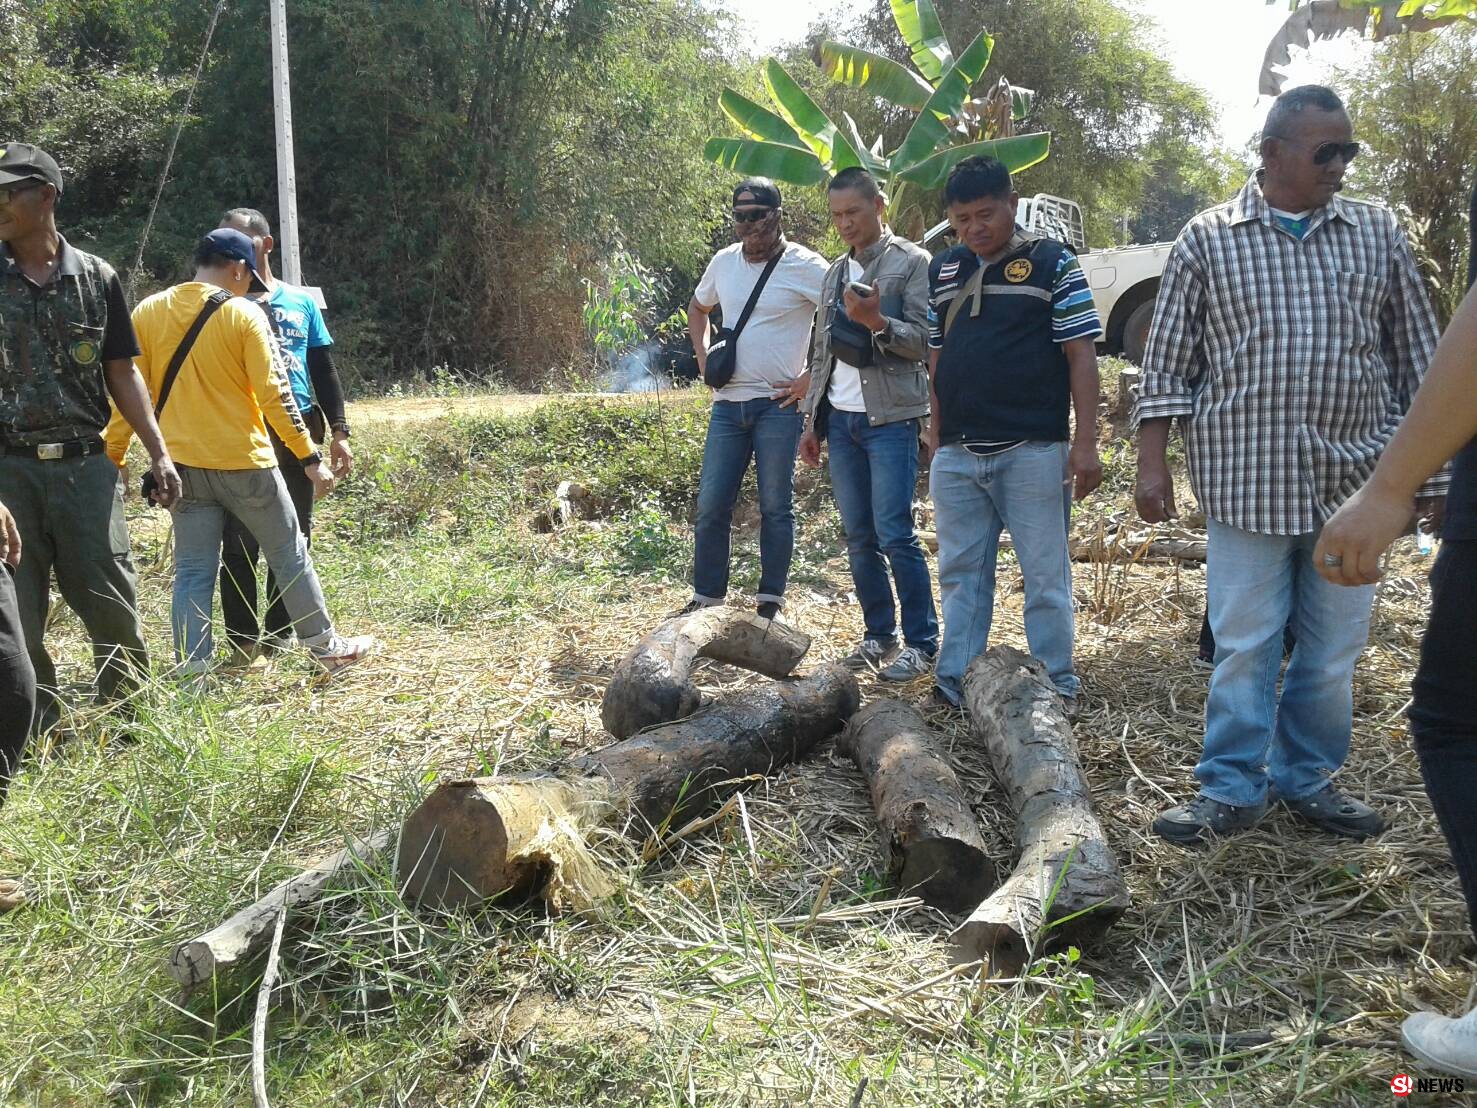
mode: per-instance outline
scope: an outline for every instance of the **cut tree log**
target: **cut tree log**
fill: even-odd
[[[596,829],[621,825],[640,834],[696,811],[735,791],[748,779],[807,756],[820,741],[841,729],[859,706],[856,676],[833,663],[800,680],[741,691],[680,721],[666,724],[579,758],[548,773],[458,780],[441,784],[404,822],[398,854],[398,871],[405,894],[425,904],[453,907],[507,894],[536,893],[556,908],[567,902],[579,907],[610,893],[610,882],[585,843]]]
[[[285,907],[295,909],[316,900],[334,877],[360,861],[368,860],[388,846],[393,833],[388,830],[352,842],[345,848],[315,863],[297,875],[283,882],[209,932],[176,946],[170,954],[169,971],[179,984],[188,989],[206,981],[219,972],[261,953],[270,944],[278,917]]]
[[[977,905],[997,884],[995,866],[989,858],[977,820],[950,765],[939,750],[936,736],[913,707],[893,698],[871,702],[853,717],[837,746],[855,761],[868,783],[879,827],[889,852],[891,868],[903,892],[917,895],[929,904],[951,913],[966,911]]]
[[[1127,563],[1206,562],[1207,544],[1204,539],[1156,539],[1146,542],[1142,536],[1129,536],[1123,543],[1110,539],[1106,545],[1093,539],[1071,538],[1070,543],[1070,557],[1073,562],[1096,563]],[[920,530],[918,534],[925,547],[934,553],[938,552],[938,540],[935,531]],[[1014,549],[1009,534],[1001,535],[999,550]]]
[[[744,668],[778,679],[789,676],[809,649],[811,638],[790,625],[759,617],[756,613],[725,607],[713,607],[668,619],[643,638],[619,663],[607,687],[601,706],[602,725],[619,740],[651,727],[689,716],[699,707],[701,696],[691,680],[691,667],[700,656]]]
[[[964,678],[964,700],[975,736],[985,745],[997,777],[1006,790],[1017,821],[1018,861],[1011,875],[952,935],[961,960],[988,959],[992,970],[1015,974],[1038,953],[1069,944],[1084,948],[1102,935],[1122,915],[1130,900],[1115,856],[1096,816],[1063,705],[1039,661],[1013,647],[997,645],[971,663]]]

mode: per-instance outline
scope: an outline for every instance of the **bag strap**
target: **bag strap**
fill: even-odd
[[[766,265],[748,299],[736,324],[730,331],[730,341],[736,340],[745,326],[757,303],[759,297],[769,278],[782,258],[784,253],[783,248]]]
[[[217,289],[209,294],[204,305],[177,347],[165,374],[154,410],[156,422],[161,414],[184,362],[205,324],[216,311],[233,297],[223,289]]]
[[[982,298],[983,286],[983,279],[987,266],[981,264],[966,283],[955,296],[946,314],[943,331],[946,336],[952,327],[964,303],[972,297],[977,301]]]

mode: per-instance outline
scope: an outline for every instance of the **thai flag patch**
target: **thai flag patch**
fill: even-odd
[[[939,281],[947,281],[957,276],[960,266],[960,261],[956,259],[941,266],[938,275]]]

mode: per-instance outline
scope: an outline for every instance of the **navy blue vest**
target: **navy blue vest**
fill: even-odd
[[[940,442],[947,444],[967,439],[1061,441],[1069,439],[1070,373],[1067,357],[1053,336],[1053,290],[1059,263],[1070,248],[1052,239],[1030,239],[985,269],[977,296],[968,285],[960,288],[953,304],[954,320],[945,333],[935,375]]]

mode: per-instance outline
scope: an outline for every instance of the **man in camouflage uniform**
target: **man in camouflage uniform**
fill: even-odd
[[[53,213],[64,183],[56,162],[43,151],[24,143],[0,143],[0,499],[14,515],[26,551],[14,576],[21,626],[38,685],[36,729],[47,730],[59,721],[55,667],[42,642],[53,570],[61,594],[85,624],[92,642],[100,700],[112,701],[129,693],[147,659],[136,605],[136,578],[130,557],[118,469],[104,454],[101,435],[110,417],[109,396],[147,449],[164,504],[179,494],[179,479],[158,430],[147,390],[132,361],[138,351],[121,282],[108,262],[72,248],[57,231]]]

